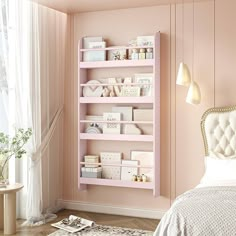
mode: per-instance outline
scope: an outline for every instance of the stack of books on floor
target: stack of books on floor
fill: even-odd
[[[92,227],[94,224],[94,222],[77,216],[71,215],[68,218],[64,218],[64,219],[56,223],[50,224],[55,227],[63,230],[67,232],[74,233],[78,232],[85,228],[90,227]]]

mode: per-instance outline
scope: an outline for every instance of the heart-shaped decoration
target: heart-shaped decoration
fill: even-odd
[[[102,87],[100,82],[96,80],[91,80],[87,82],[87,84],[91,84],[91,86],[85,86],[83,89],[83,96],[86,97],[101,97],[101,96],[103,92],[103,87]]]
[[[138,127],[137,128],[135,124],[127,124],[126,123],[124,132],[125,134],[129,134],[140,135],[141,133],[141,131]]]

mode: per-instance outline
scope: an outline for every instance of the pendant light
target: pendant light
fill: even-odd
[[[192,81],[188,90],[187,96],[186,98],[186,102],[190,104],[196,105],[200,104],[201,100],[201,94],[200,89],[198,85],[195,81]]]
[[[193,1],[193,33],[192,56],[192,78],[190,86],[188,90],[187,96],[186,98],[186,102],[195,105],[200,104],[201,100],[201,94],[200,89],[197,83],[193,80],[194,74],[194,16],[194,0]]]
[[[180,63],[177,76],[176,84],[185,86],[189,86],[191,81],[191,78],[189,70],[187,64],[184,63],[184,0],[182,0],[182,58],[183,62]]]

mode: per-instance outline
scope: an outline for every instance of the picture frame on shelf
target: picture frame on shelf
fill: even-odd
[[[112,121],[120,121],[121,119],[121,113],[110,112],[107,112],[103,113],[103,120],[105,121],[109,121],[109,123],[105,123],[103,125],[103,133],[106,134],[120,134],[121,129],[121,125],[118,123],[110,123]]]
[[[133,107],[129,106],[126,107],[122,106],[114,106],[116,107],[112,107],[112,112],[119,113],[121,113],[121,120],[124,121],[132,121],[133,119]],[[124,134],[125,134],[125,125],[123,125],[125,124],[121,125],[121,133]]]
[[[121,91],[121,96],[124,97],[140,97],[140,90],[141,90],[139,86],[122,86]]]
[[[113,60],[126,60],[127,58],[127,49],[123,48],[119,46],[119,47],[116,48],[118,49],[114,49],[108,50],[108,60],[112,61]]]
[[[153,35],[151,36],[137,36],[137,46],[142,46],[153,47],[154,45],[154,37]]]
[[[120,165],[121,164],[122,154],[121,152],[101,152],[100,155],[101,163],[104,164],[111,164],[116,165],[116,164]],[[106,165],[102,166],[102,178],[107,179],[109,179],[120,180],[121,176],[121,167],[119,166],[109,166]]]
[[[138,173],[138,167],[133,167],[136,166],[139,164],[137,160],[122,160],[122,165],[126,165],[127,166],[122,166],[121,171],[121,180],[123,180],[132,181],[133,177],[133,175],[137,175]]]
[[[106,59],[106,51],[104,50],[100,50],[98,51],[90,51],[90,53],[88,59],[90,61],[105,61]],[[89,48],[92,49],[98,49],[105,48],[106,46],[106,42],[104,41],[100,42],[89,42]]]
[[[100,60],[104,60],[104,56],[105,50],[103,51],[87,51],[83,53],[83,60],[84,62],[88,62],[93,61],[97,59]],[[99,43],[104,42],[103,37],[99,36],[97,37],[83,37],[83,49],[89,49],[92,42]]]
[[[154,155],[153,151],[131,151],[131,160],[134,160],[139,162],[139,165],[144,166],[154,166]],[[148,182],[152,182],[154,177],[154,173],[153,169],[147,168],[139,168],[138,173],[140,175],[145,174],[143,175],[147,176],[147,180]]]
[[[140,96],[152,96],[153,94],[153,73],[138,73],[136,74],[135,74],[134,78],[134,82],[137,83],[144,84],[142,85],[138,85],[140,88]]]

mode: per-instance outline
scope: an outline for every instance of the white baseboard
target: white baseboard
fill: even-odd
[[[121,215],[128,216],[145,218],[156,219],[161,219],[164,214],[167,211],[163,210],[159,210],[143,209],[133,208],[121,207],[105,205],[100,205],[91,203],[87,203],[76,201],[62,200],[58,200],[58,204],[62,205],[64,209],[76,210],[83,211],[100,213],[117,215]]]

